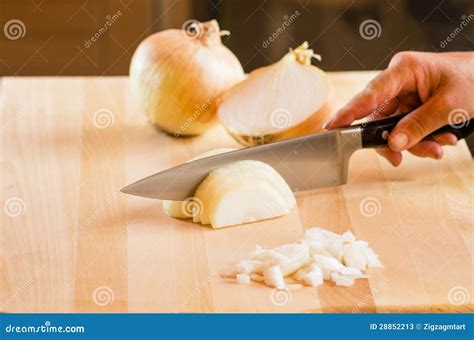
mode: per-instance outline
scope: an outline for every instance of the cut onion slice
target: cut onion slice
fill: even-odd
[[[193,204],[192,200],[186,201],[178,201],[164,200],[162,203],[163,210],[167,215],[178,218],[188,218],[193,215],[191,205]],[[235,148],[217,148],[219,149],[214,149],[203,153],[187,161],[190,162],[199,159],[204,158],[231,151],[236,150]]]
[[[296,201],[292,192],[285,180],[270,166],[262,162],[256,161],[244,160],[235,162],[213,170],[198,187],[193,197],[185,201],[164,201],[162,206],[165,213],[173,217],[184,218],[192,217],[193,221],[197,223],[208,224],[215,228],[219,228],[273,218],[287,214],[296,206]],[[210,151],[200,155],[192,160],[207,157],[235,149],[224,148]]]
[[[270,166],[262,162],[256,161],[244,160],[226,165],[211,172],[196,190],[195,197],[203,204],[200,214],[195,217],[195,221],[199,221],[204,224],[210,223],[214,228],[218,228],[247,223],[273,218],[287,214],[296,205],[296,201],[291,190],[282,177]]]

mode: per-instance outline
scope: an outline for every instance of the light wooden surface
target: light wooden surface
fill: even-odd
[[[165,216],[158,201],[123,195],[118,189],[149,174],[180,163],[208,149],[235,146],[234,141],[219,127],[198,138],[176,139],[159,132],[147,124],[145,116],[136,110],[130,101],[127,78],[3,78],[1,85],[1,227],[0,308],[6,312],[364,312],[439,311],[473,311],[473,182],[472,161],[464,141],[456,147],[446,147],[444,160],[418,159],[407,154],[403,165],[395,169],[372,151],[361,151],[352,156],[348,185],[297,194],[298,208],[288,216],[274,220],[220,230],[215,230]],[[300,239],[305,228],[319,226],[340,232],[351,229],[359,239],[368,240],[385,264],[385,270],[370,270],[369,280],[358,280],[355,286],[348,288],[337,287],[329,283],[317,288],[304,288],[282,297],[272,295],[273,290],[258,284],[238,285],[220,277],[220,273],[231,263],[244,258],[256,244],[270,247]],[[331,74],[334,105],[341,106],[375,74],[371,72]],[[360,209],[368,200],[375,204],[375,216]]]

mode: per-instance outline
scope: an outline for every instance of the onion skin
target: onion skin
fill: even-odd
[[[198,135],[209,129],[216,121],[216,98],[227,89],[244,78],[244,74],[241,64],[233,53],[221,43],[219,28],[215,20],[201,24],[202,34],[194,38],[190,38],[183,30],[173,29],[162,31],[148,37],[139,45],[133,56],[130,68],[130,77],[133,96],[146,114],[152,124],[175,136],[187,135]]]

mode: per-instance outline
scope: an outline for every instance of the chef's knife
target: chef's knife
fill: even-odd
[[[351,155],[357,150],[364,148],[386,147],[388,135],[403,115],[398,115],[382,119],[329,131],[273,143],[229,152],[185,163],[155,174],[140,180],[122,189],[123,193],[152,198],[175,200],[183,200],[193,195],[196,188],[211,171],[226,164],[241,160],[256,160],[264,162],[270,165],[282,175],[293,191],[301,191],[330,186],[345,184],[347,180],[348,165]],[[474,118],[458,125],[447,125],[434,132],[432,136],[442,132],[450,132],[454,134],[460,139],[467,137],[474,129]]]

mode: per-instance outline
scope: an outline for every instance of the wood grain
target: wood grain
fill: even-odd
[[[297,193],[297,208],[285,217],[237,227],[217,230],[170,218],[162,212],[159,201],[123,195],[119,188],[151,173],[170,167],[212,148],[238,146],[220,126],[197,138],[176,139],[152,128],[130,100],[127,78],[3,78],[0,84],[1,136],[1,227],[0,308],[6,312],[371,312],[473,312],[473,181],[472,160],[464,142],[455,147],[445,147],[445,157],[440,161],[406,156],[403,164],[396,170],[370,150],[358,151],[351,160],[348,185]],[[257,244],[268,247],[299,240],[310,226],[319,226],[338,232],[351,230],[360,238],[368,241],[384,262],[385,270],[370,270],[368,280],[360,280],[351,288],[337,287],[330,283],[320,287],[295,290],[285,296],[276,296],[272,289],[257,284],[237,285],[220,275],[228,266],[241,259]],[[334,89],[331,101],[335,107],[340,107],[376,74],[372,72],[347,72],[330,74]]]

